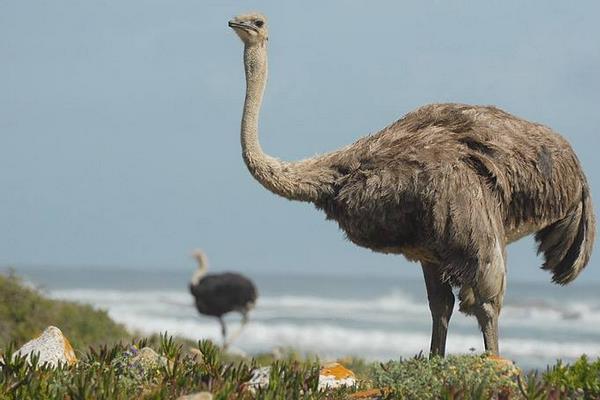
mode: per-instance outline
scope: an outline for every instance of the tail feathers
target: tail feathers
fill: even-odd
[[[551,271],[553,275],[552,281],[560,285],[564,285],[574,280],[587,264],[590,258],[594,242],[595,232],[595,218],[590,195],[586,185],[584,184],[581,201],[576,209],[564,218],[541,230],[536,234],[535,238],[538,243],[538,253],[544,253],[545,262],[542,268]]]

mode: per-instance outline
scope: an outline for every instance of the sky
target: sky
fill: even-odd
[[[0,0],[0,266],[38,266],[79,268],[190,269],[195,265],[189,255],[194,247],[204,248],[214,270],[267,271],[307,271],[322,273],[402,274],[420,278],[420,267],[399,256],[377,254],[349,243],[335,224],[309,204],[291,202],[275,196],[254,181],[242,161],[238,132],[245,89],[241,42],[226,24],[235,15],[256,9],[268,15],[270,76],[261,117],[261,142],[267,153],[289,161],[336,149],[385,126],[422,104],[441,102],[493,104],[519,116],[548,125],[568,138],[581,161],[596,198],[600,198],[600,160],[597,156],[600,95],[599,2],[529,1],[476,2],[468,1],[305,1],[299,2],[261,1],[135,0],[125,1],[42,1]],[[509,279],[550,282],[529,238],[509,247]],[[596,255],[579,281],[600,281],[600,258]]]

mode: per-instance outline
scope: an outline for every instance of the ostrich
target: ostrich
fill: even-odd
[[[251,280],[239,274],[227,272],[216,274],[207,274],[207,258],[202,250],[196,249],[192,254],[198,263],[198,268],[193,275],[189,287],[191,293],[194,297],[197,310],[201,314],[217,317],[221,326],[221,331],[224,349],[237,337],[247,322],[249,311],[253,308],[257,298],[257,290]],[[227,331],[223,315],[236,310],[242,315],[241,325],[238,331],[227,340]]]
[[[281,161],[264,153],[258,141],[258,118],[267,77],[267,49],[268,33],[265,15],[254,13],[233,18],[229,23],[244,45],[246,92],[241,125],[241,142],[244,161],[253,177],[268,190],[287,199],[312,203],[326,214],[326,218],[335,220],[351,242],[377,252],[399,254],[421,263],[432,319],[430,354],[444,356],[448,325],[455,303],[453,288],[458,287],[459,311],[475,316],[482,332],[486,351],[498,355],[498,319],[506,286],[506,245],[532,233],[545,260],[542,268],[551,271],[555,283],[563,285],[575,279],[589,261],[595,236],[595,221],[588,184],[577,158],[567,141],[547,127],[521,119],[492,106],[475,106],[459,104],[432,104],[421,107],[381,130],[339,150],[295,162]]]

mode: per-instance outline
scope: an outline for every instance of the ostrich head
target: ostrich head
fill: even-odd
[[[259,13],[251,13],[238,16],[229,21],[228,25],[232,28],[244,43],[247,46],[261,45],[268,40],[268,33],[266,21],[266,17]]]
[[[191,255],[197,261],[198,265],[197,270],[193,273],[191,281],[191,285],[197,285],[200,280],[204,277],[207,271],[207,261],[205,253],[200,249],[193,250]]]
[[[199,268],[203,269],[207,267],[207,263],[206,256],[203,250],[201,249],[196,249],[192,251],[192,257],[197,260]]]

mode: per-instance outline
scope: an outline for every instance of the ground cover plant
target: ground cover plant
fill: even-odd
[[[112,321],[105,313],[84,305],[47,299],[36,290],[23,285],[17,277],[0,275],[0,399],[145,399],[174,399],[182,395],[203,391],[211,392],[214,399],[323,399],[327,400],[376,398],[381,399],[586,399],[600,399],[600,359],[592,360],[584,355],[570,365],[559,361],[545,370],[525,373],[508,364],[483,355],[466,355],[428,358],[420,356],[381,363],[351,358],[339,360],[356,373],[359,382],[356,387],[325,391],[317,391],[320,363],[316,357],[302,357],[290,350],[281,360],[265,354],[245,358],[224,353],[210,341],[192,342],[170,337],[166,334],[139,339]],[[40,364],[36,357],[29,360],[13,356],[15,349],[38,334],[50,323],[61,327],[74,345],[79,361],[76,365],[53,368]],[[271,365],[269,385],[252,389],[248,384],[254,368]],[[156,358],[146,362],[139,361],[139,355],[149,348],[156,350]],[[371,389],[370,397],[359,397],[355,393]],[[75,316],[69,321],[71,311]]]
[[[90,348],[75,366],[62,366],[55,368],[40,364],[35,357],[30,362],[20,357],[13,357],[13,346],[7,347],[0,362],[0,399],[173,399],[179,396],[201,391],[211,392],[214,399],[351,399],[354,393],[371,388],[380,389],[376,398],[391,399],[600,399],[600,360],[591,362],[584,356],[571,365],[558,363],[543,373],[515,374],[512,369],[500,367],[484,355],[468,355],[429,359],[419,356],[404,360],[368,364],[360,378],[357,387],[325,391],[317,391],[320,364],[314,361],[276,360],[271,363],[270,382],[267,386],[253,390],[247,383],[258,364],[253,358],[226,361],[218,347],[209,341],[199,341],[195,351],[188,351],[165,334],[161,338],[157,353],[166,361],[148,367],[131,361],[133,356],[149,343],[144,339],[125,344]]]

